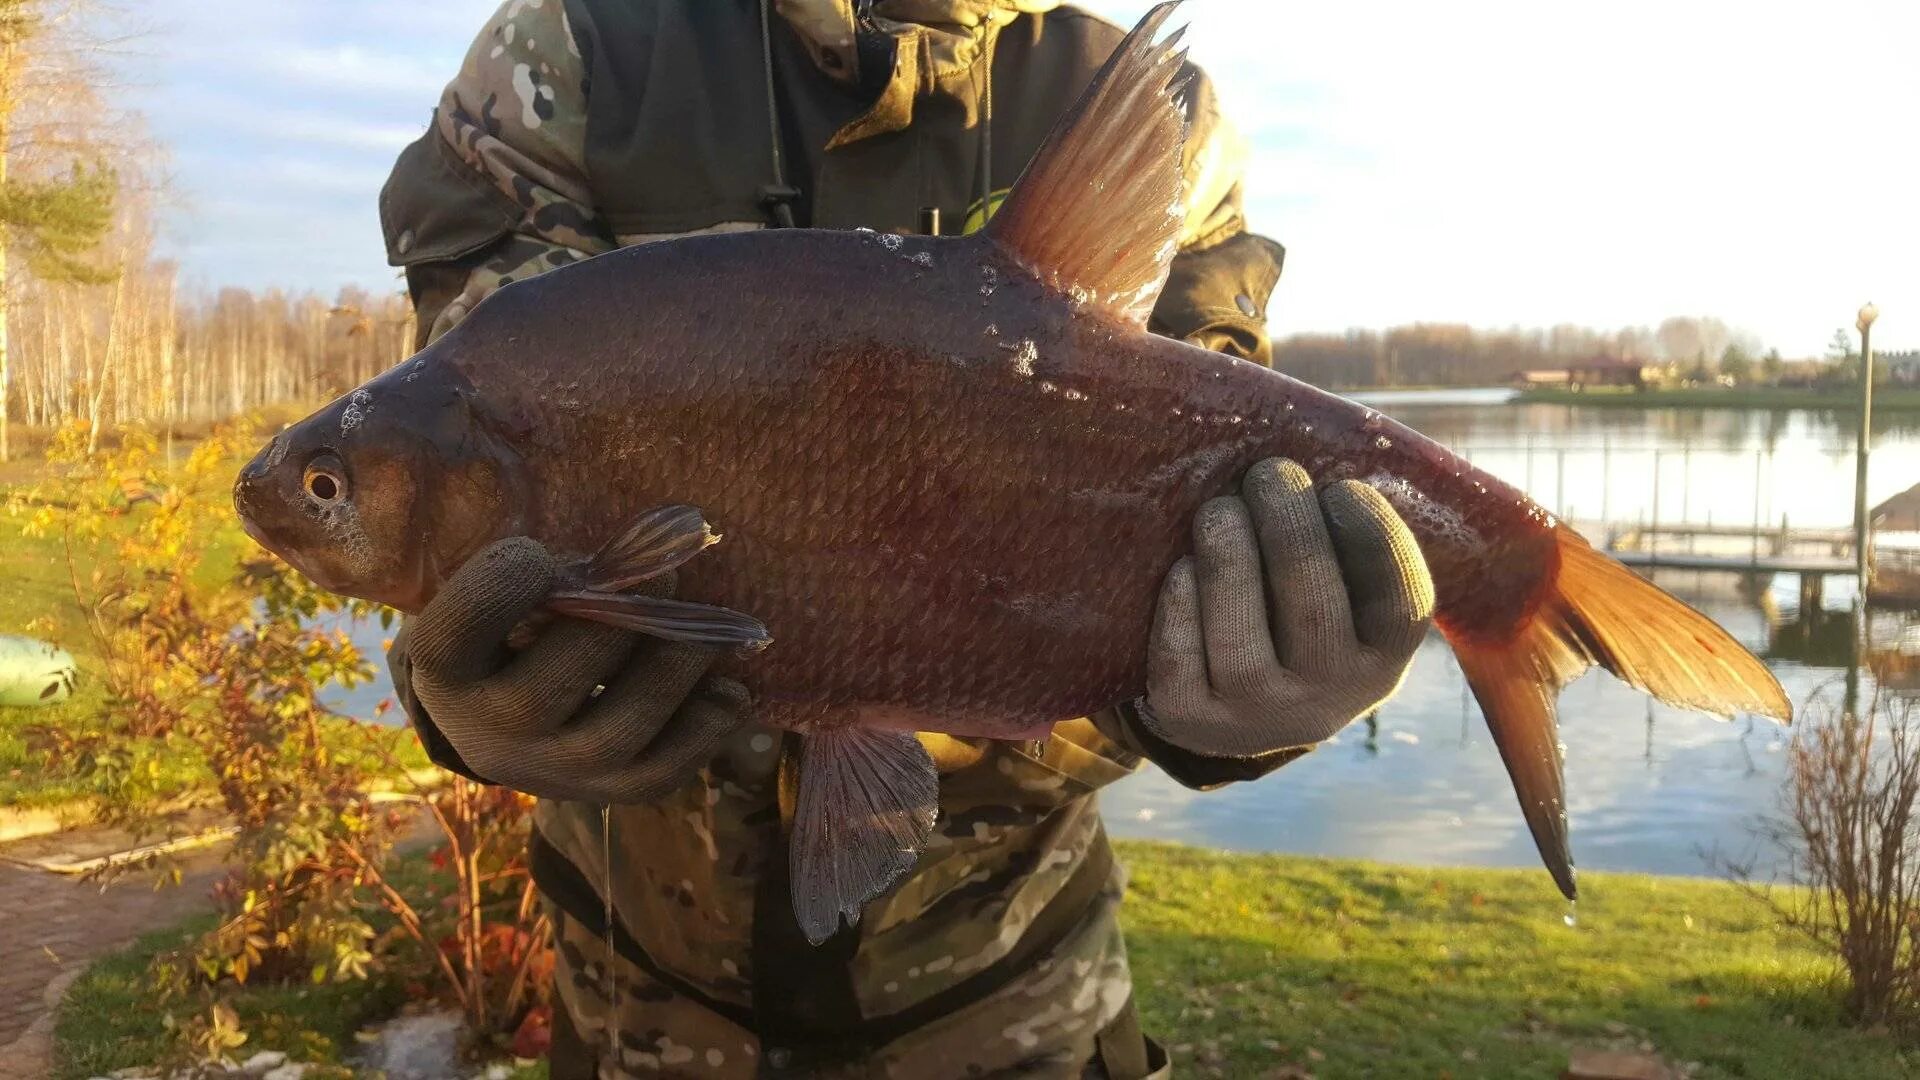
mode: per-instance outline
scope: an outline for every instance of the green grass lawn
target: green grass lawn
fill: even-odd
[[[106,1074],[117,1069],[161,1062],[168,1051],[167,1015],[183,1022],[191,1012],[186,1006],[161,1003],[149,989],[148,970],[157,955],[182,947],[215,925],[210,914],[144,937],[131,947],[95,963],[70,989],[57,1018],[52,1076],[77,1080]],[[398,988],[382,981],[326,985],[255,985],[226,996],[250,1037],[231,1053],[241,1060],[262,1049],[279,1049],[308,1062],[338,1064],[354,1052],[356,1030],[396,1012],[404,999]]]
[[[1548,387],[1525,390],[1514,400],[1520,403],[1565,404],[1601,407],[1648,408],[1652,407],[1857,410],[1859,403],[1859,389],[1818,390],[1795,388],[1757,387],[1705,387],[1658,389],[1640,391],[1619,387],[1600,387],[1581,390]],[[1876,411],[1920,411],[1920,389],[1875,386],[1873,405]]]
[[[1317,1077],[1551,1077],[1567,1066],[1569,1047],[1649,1042],[1672,1062],[1699,1062],[1698,1077],[1855,1078],[1913,1076],[1890,1037],[1854,1032],[1839,1024],[1830,967],[1801,940],[1775,927],[1762,907],[1723,882],[1598,873],[1583,875],[1577,925],[1566,926],[1567,907],[1542,872],[1413,868],[1285,856],[1227,855],[1172,845],[1122,844],[1132,875],[1125,920],[1144,1026],[1167,1043],[1187,1046],[1185,1060],[1218,1060],[1226,1076],[1254,1078],[1289,1062],[1306,1066]]]
[[[1299,1064],[1320,1080],[1368,1077],[1544,1078],[1559,1075],[1573,1047],[1650,1043],[1672,1062],[1698,1062],[1697,1078],[1871,1079],[1914,1075],[1892,1037],[1853,1031],[1839,1024],[1830,967],[1798,939],[1775,928],[1759,905],[1725,883],[1616,874],[1585,874],[1577,926],[1565,925],[1566,908],[1541,871],[1433,870],[1278,855],[1232,855],[1171,845],[1127,843],[1119,847],[1132,876],[1124,919],[1145,1028],[1175,1050],[1180,1074],[1258,1079]],[[147,998],[139,979],[154,952],[181,940],[179,928],[93,966],[72,988],[57,1024],[58,1077],[81,1077],[154,1059],[160,1045],[163,1008]],[[247,1047],[338,1052],[360,1025],[393,1006],[385,990],[254,988],[233,1002],[258,1033]]]

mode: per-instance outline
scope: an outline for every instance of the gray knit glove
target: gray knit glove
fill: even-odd
[[[651,802],[683,786],[747,718],[747,691],[736,682],[703,678],[719,650],[666,642],[608,626],[564,617],[554,619],[522,650],[509,649],[508,636],[544,603],[554,584],[556,562],[539,543],[523,537],[497,542],[465,562],[420,614],[406,621],[388,655],[397,690],[431,750],[434,728],[474,776],[542,797],[605,803]]]
[[[1247,472],[1240,496],[1211,499],[1196,515],[1193,527],[1195,554],[1178,562],[1165,579],[1151,636],[1146,704],[1140,719],[1156,736],[1181,749],[1212,756],[1242,757],[1320,742],[1378,706],[1397,690],[1432,619],[1434,588],[1414,538],[1386,500],[1370,487],[1352,480],[1331,484],[1317,498],[1309,475],[1291,460],[1267,459]]]

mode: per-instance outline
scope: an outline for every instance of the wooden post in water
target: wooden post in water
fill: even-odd
[[[1567,519],[1566,501],[1564,494],[1565,470],[1565,448],[1557,448],[1556,453],[1556,514],[1562,521]]]
[[[1800,619],[1804,623],[1817,616],[1823,605],[1823,575],[1803,571],[1800,576]]]
[[[1683,439],[1682,500],[1682,507],[1681,524],[1685,525],[1691,523],[1690,512],[1691,443],[1689,439]]]
[[[1603,475],[1601,497],[1602,502],[1601,519],[1603,524],[1611,524],[1610,505],[1611,458],[1610,434],[1603,431],[1602,455]]]
[[[1652,552],[1657,547],[1660,513],[1661,451],[1656,448],[1653,452],[1653,480],[1649,530],[1647,536],[1648,550]]]

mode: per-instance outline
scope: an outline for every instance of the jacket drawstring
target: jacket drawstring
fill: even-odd
[[[989,21],[986,25],[986,37],[984,51],[984,84],[982,94],[980,206],[982,229],[991,215],[993,184],[992,151],[992,124],[993,118],[992,95],[995,53],[998,34]]]
[[[787,182],[784,169],[782,145],[783,140],[778,113],[769,16],[770,0],[760,0],[759,8],[763,66],[765,76],[772,182],[760,188],[758,203],[767,212],[771,227],[795,228],[793,205],[801,193]]]

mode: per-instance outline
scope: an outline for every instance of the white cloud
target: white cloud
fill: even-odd
[[[1185,7],[1195,57],[1215,79],[1229,113],[1251,133],[1258,152],[1247,184],[1252,220],[1290,246],[1289,267],[1278,307],[1283,327],[1327,329],[1426,318],[1503,324],[1652,322],[1673,313],[1717,314],[1792,352],[1816,352],[1864,299],[1880,299],[1885,341],[1920,343],[1920,267],[1910,252],[1920,233],[1920,202],[1909,195],[1920,168],[1920,144],[1907,129],[1920,86],[1910,44],[1920,37],[1920,5],[1877,0],[1798,5],[1631,1],[1598,8],[1496,0],[1457,4],[1370,2],[1329,5],[1200,0]],[[1096,9],[1129,23],[1147,4],[1094,3]]]
[[[373,52],[358,46],[342,45],[325,48],[304,48],[292,49],[270,61],[275,69],[310,85],[351,87],[362,93],[403,96],[409,99],[435,101],[453,71],[438,64],[423,64],[419,57]]]

